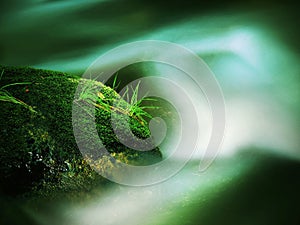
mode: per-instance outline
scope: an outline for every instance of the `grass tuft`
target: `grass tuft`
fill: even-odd
[[[0,101],[6,102],[10,102],[12,103],[21,105],[28,109],[32,112],[36,113],[36,111],[30,106],[21,100],[11,95],[6,89],[6,88],[18,85],[27,85],[32,84],[29,82],[20,82],[16,83],[13,83],[1,86],[0,89]],[[4,69],[3,69],[0,76],[0,82],[4,73]]]
[[[152,119],[152,115],[146,111],[149,109],[158,109],[161,107],[151,105],[143,104],[146,102],[150,102],[157,101],[157,99],[147,97],[143,96],[139,99],[139,93],[140,83],[139,81],[135,87],[130,86],[130,88],[126,87],[125,92],[121,95],[105,96],[102,92],[98,92],[94,91],[98,88],[97,84],[98,82],[93,79],[86,80],[82,80],[83,83],[81,92],[79,96],[74,102],[83,101],[86,103],[108,112],[114,111],[128,116],[138,121],[140,124],[145,125],[149,119]],[[117,75],[113,79],[112,89],[116,91],[120,84],[120,82],[117,83]],[[117,103],[112,103],[117,100]]]

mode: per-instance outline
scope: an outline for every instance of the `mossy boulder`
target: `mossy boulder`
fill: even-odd
[[[82,80],[76,76],[64,73],[23,67],[16,67],[0,66],[2,77],[0,81],[0,88],[7,84],[22,83],[17,85],[9,86],[5,88],[12,96],[24,103],[23,105],[4,101],[0,101],[1,107],[0,120],[1,124],[0,131],[0,153],[1,191],[14,194],[23,193],[35,187],[49,182],[61,184],[65,177],[88,176],[96,176],[81,155],[74,137],[72,122],[72,106],[74,99],[74,95],[78,85]],[[113,104],[108,101],[101,107],[102,101],[95,101],[101,106],[96,108],[96,125],[98,134],[109,153],[118,159],[127,163],[138,164],[144,164],[157,162],[162,159],[158,147],[146,152],[136,151],[127,147],[118,141],[110,122],[111,113],[108,106]],[[132,132],[139,138],[149,138],[150,132],[147,123],[142,123],[132,115],[129,122]],[[111,100],[121,98],[115,91],[99,82],[94,82],[94,85],[101,85],[101,96]],[[125,122],[120,115],[120,125]]]

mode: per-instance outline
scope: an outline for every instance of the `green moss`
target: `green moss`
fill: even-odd
[[[10,94],[33,108],[35,112],[21,105],[0,101],[1,107],[0,119],[1,123],[0,134],[0,156],[1,188],[3,192],[14,194],[23,193],[35,187],[35,189],[46,184],[62,185],[67,188],[67,179],[74,189],[74,180],[78,179],[80,185],[84,178],[99,180],[97,176],[83,160],[74,137],[72,123],[72,105],[74,97],[80,78],[72,75],[53,71],[49,71],[24,67],[14,67],[0,66],[0,71],[4,71],[0,86],[18,82],[30,82],[26,85],[15,85],[7,88]],[[96,111],[96,121],[98,134],[107,149],[116,158],[127,163],[138,164],[144,164],[156,162],[161,159],[161,154],[157,147],[149,152],[138,152],[128,148],[119,142],[113,131],[110,121],[110,111],[99,107]],[[130,118],[130,128],[135,135],[141,138],[147,138],[151,134],[146,124],[142,124],[134,118]],[[103,87],[101,91],[106,98],[112,100],[119,97],[117,93],[98,82],[94,83]],[[120,115],[120,126],[125,123]],[[112,101],[107,103],[112,105]]]

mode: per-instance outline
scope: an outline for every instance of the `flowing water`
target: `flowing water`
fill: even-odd
[[[122,44],[144,40],[161,40],[177,43],[193,51],[205,61],[214,73],[223,91],[226,105],[226,135],[217,161],[205,172],[199,173],[198,168],[203,148],[197,149],[192,161],[179,173],[161,184],[137,188],[115,185],[110,189],[82,205],[60,202],[49,210],[21,209],[35,224],[76,224],[80,225],[95,224],[279,224],[297,224],[300,220],[296,214],[297,208],[292,199],[299,201],[299,163],[300,97],[299,30],[299,24],[294,7],[267,2],[263,4],[255,1],[242,4],[237,2],[212,4],[186,3],[181,7],[179,2],[163,3],[156,1],[146,4],[139,1],[85,1],[15,0],[8,4],[2,3],[0,39],[0,63],[6,65],[29,65],[34,67],[74,73],[81,75],[100,55]],[[155,65],[140,71],[145,76],[153,74],[165,75],[169,74],[162,65]],[[210,120],[203,119],[203,142],[209,137],[204,131],[210,129]],[[124,52],[123,58],[130,57],[132,52]],[[122,76],[122,83],[133,78]],[[188,89],[189,82],[180,84]],[[202,110],[207,116],[207,105]],[[167,75],[166,78],[172,79],[172,75]]]

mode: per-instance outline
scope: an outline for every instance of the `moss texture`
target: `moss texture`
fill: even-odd
[[[18,82],[31,82],[29,84],[10,86],[5,89],[15,97],[34,108],[35,112],[21,105],[8,102],[1,102],[0,126],[0,153],[1,191],[5,193],[16,194],[25,192],[49,183],[62,185],[76,189],[80,184],[76,185],[76,179],[80,177],[84,179],[92,177],[98,181],[105,180],[94,173],[83,158],[78,148],[74,137],[72,123],[72,105],[74,97],[80,78],[72,75],[59,72],[36,69],[25,67],[16,67],[0,66],[0,72],[3,72],[0,86]],[[161,160],[161,154],[158,148],[145,152],[135,151],[121,144],[115,135],[110,122],[110,111],[98,106],[96,113],[96,125],[99,136],[107,149],[117,159],[134,164],[144,164],[156,162]],[[134,118],[130,118],[130,128],[135,135],[141,138],[148,138],[150,134],[147,124],[143,124]],[[121,97],[115,91],[96,81],[94,85],[102,85],[102,95],[107,99],[112,99]],[[124,122],[120,115],[120,128]],[[111,105],[112,102],[105,102]],[[101,101],[96,102],[101,105]]]

